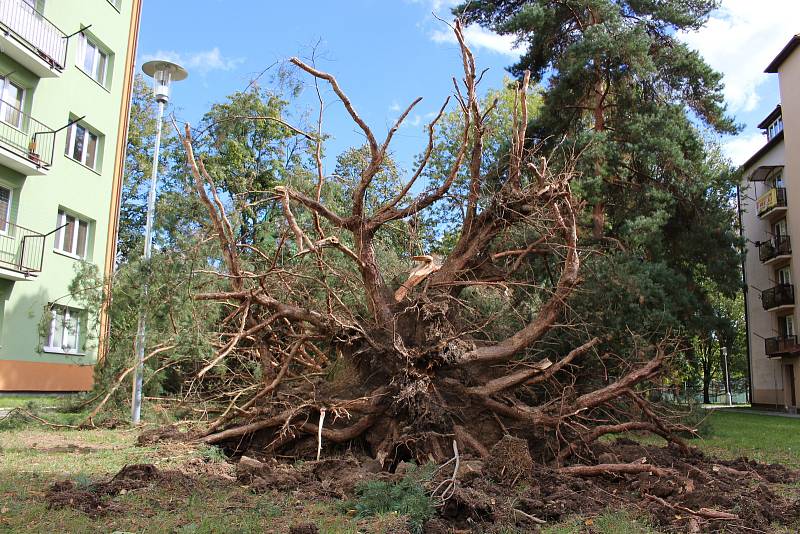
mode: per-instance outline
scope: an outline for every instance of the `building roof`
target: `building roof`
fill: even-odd
[[[774,110],[764,119],[756,126],[760,129],[764,129],[768,128],[771,123],[781,115],[781,106],[779,103]]]
[[[780,66],[792,53],[800,44],[800,34],[795,34],[781,51],[772,61],[765,70],[766,73],[777,73]]]
[[[774,136],[752,156],[739,168],[743,171],[749,168],[765,154],[780,142],[783,141],[784,135],[783,129],[779,133]]]

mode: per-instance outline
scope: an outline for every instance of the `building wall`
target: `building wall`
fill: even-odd
[[[32,117],[53,129],[67,125],[71,119],[85,116],[82,122],[103,135],[98,151],[99,164],[92,170],[65,155],[67,135],[63,130],[55,137],[55,151],[51,169],[45,176],[23,176],[0,165],[0,182],[14,187],[17,225],[45,234],[56,229],[59,207],[79,214],[90,221],[90,236],[86,260],[96,265],[101,273],[109,271],[112,265],[123,155],[121,151],[127,131],[127,114],[140,6],[139,0],[121,0],[119,10],[108,0],[46,0],[43,14],[67,35],[88,27],[87,32],[113,54],[109,63],[110,78],[105,88],[80,68],[78,36],[70,37],[65,68],[60,77],[39,79],[5,55],[0,55],[0,72],[14,71],[13,78],[28,87],[26,106]],[[75,306],[67,290],[81,261],[54,251],[54,235],[46,237],[42,271],[36,279],[0,284],[2,318],[0,324],[0,390],[62,390],[87,389],[91,387],[92,365],[97,361],[100,329],[86,343],[85,353],[80,355],[49,353],[42,350],[44,317],[49,302]],[[98,316],[86,317],[86,325],[96,324]]]
[[[766,189],[763,183],[744,181],[741,186],[740,199],[742,211],[742,222],[746,239],[745,269],[747,286],[746,296],[749,315],[752,396],[752,403],[779,406],[783,406],[783,377],[780,359],[768,359],[765,352],[764,338],[778,335],[777,324],[772,312],[766,312],[762,306],[760,291],[774,285],[772,269],[763,265],[759,258],[759,250],[755,243],[769,238],[770,223],[757,217],[756,200]],[[785,165],[785,143],[780,143],[754,163],[748,171],[763,165]],[[745,180],[750,173],[745,171]]]
[[[788,382],[786,366],[793,365],[795,380],[795,407],[800,397],[800,359],[796,357],[766,358],[763,338],[779,335],[778,313],[764,311],[761,302],[760,291],[775,285],[775,266],[765,265],[759,260],[758,249],[753,242],[768,240],[772,221],[759,219],[756,213],[755,199],[767,189],[762,182],[746,182],[742,184],[741,200],[743,209],[742,218],[745,236],[747,240],[745,266],[750,337],[751,377],[754,404],[783,408],[791,406],[790,389]],[[744,171],[745,179],[756,168],[763,165],[784,165],[783,176],[788,209],[785,214],[788,234],[793,243],[793,257],[789,262],[792,280],[796,290],[800,285],[800,262],[794,260],[794,255],[800,254],[800,195],[800,96],[800,50],[797,50],[784,60],[778,70],[783,124],[783,140]],[[780,313],[794,315],[795,333],[800,335],[800,315],[796,306],[793,310]]]
[[[800,49],[796,49],[793,53],[787,57],[778,70],[784,128],[785,160],[787,203],[788,208],[786,216],[789,234],[794,240],[793,254],[800,254],[800,205]],[[789,359],[784,358],[784,364],[794,365],[795,388],[795,402],[800,404],[800,359],[796,357]],[[800,286],[800,261],[796,261],[793,256],[792,265],[792,279],[796,289]],[[798,308],[795,308],[795,327],[800,326]],[[783,387],[787,404],[789,394],[788,387]],[[796,293],[795,298],[800,301]]]

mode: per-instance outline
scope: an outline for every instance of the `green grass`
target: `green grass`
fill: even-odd
[[[722,411],[716,410],[709,416],[702,431],[702,437],[689,441],[708,454],[727,459],[732,459],[743,456],[767,463],[780,463],[796,469],[800,467],[800,418],[794,418]]]
[[[59,406],[66,400],[73,397],[66,395],[42,395],[4,394],[0,396],[0,409],[27,408],[39,409],[47,407]]]
[[[257,496],[232,480],[222,479],[220,473],[231,475],[232,471],[215,449],[174,443],[151,447],[135,447],[137,430],[54,430],[32,425],[22,428],[0,429],[0,532],[125,532],[148,533],[285,533],[295,524],[315,523],[323,534],[355,534],[361,532],[385,532],[385,525],[398,521],[392,513],[365,519],[355,519],[341,513],[339,501],[318,498],[304,499],[275,492]],[[50,486],[57,481],[68,479],[80,486],[107,479],[128,464],[151,463],[162,469],[181,469],[189,472],[199,462],[210,475],[198,475],[192,484],[167,488],[154,484],[113,498],[118,510],[96,519],[71,508],[49,509],[45,497]]]
[[[659,534],[657,530],[653,529],[646,520],[626,511],[618,510],[609,510],[598,516],[591,518],[575,518],[561,523],[546,527],[541,530],[541,534],[583,534],[587,533],[598,534]]]

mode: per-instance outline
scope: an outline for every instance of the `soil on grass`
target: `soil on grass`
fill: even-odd
[[[800,502],[776,490],[782,485],[800,482],[800,473],[779,465],[762,464],[743,458],[731,461],[715,460],[694,449],[687,455],[671,447],[644,446],[631,440],[621,439],[613,443],[597,444],[593,452],[597,463],[641,463],[674,470],[676,476],[660,477],[646,472],[634,475],[572,476],[531,461],[527,450],[516,441],[500,442],[485,460],[461,456],[454,491],[444,502],[439,502],[437,517],[426,524],[425,531],[432,533],[454,531],[497,532],[512,527],[526,531],[536,531],[545,522],[552,524],[573,516],[592,517],[610,509],[625,509],[649,517],[656,528],[684,532],[773,532],[777,527],[790,531],[800,525]],[[234,477],[224,472],[226,464],[215,468],[221,472],[204,471],[203,465],[194,465],[191,469],[162,471],[151,465],[128,465],[109,480],[82,485],[72,481],[57,482],[49,491],[48,500],[51,506],[70,506],[95,516],[119,511],[113,499],[122,493],[153,484],[164,490],[192,487],[193,480],[214,478],[220,484],[244,484],[257,493],[274,491],[289,492],[299,501],[332,501],[353,499],[359,483],[369,480],[398,481],[405,474],[382,472],[376,460],[347,455],[340,457],[289,464],[274,459],[243,457],[237,461]],[[453,476],[454,461],[441,469],[426,483],[431,490]],[[315,532],[313,524],[295,526],[295,532]],[[711,519],[717,513],[731,514],[724,519]]]

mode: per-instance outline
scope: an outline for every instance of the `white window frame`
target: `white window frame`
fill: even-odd
[[[54,252],[65,255],[75,259],[85,260],[87,256],[90,238],[91,222],[78,216],[68,213],[63,210],[59,210],[57,220],[57,228],[59,228],[54,239]],[[69,249],[64,248],[66,235],[65,228],[65,224],[67,224],[67,217],[71,217],[75,220],[75,224]],[[79,230],[81,224],[86,224],[86,236],[83,251],[77,251]]]
[[[0,235],[8,235],[9,228],[11,215],[11,210],[13,202],[13,190],[9,187],[0,184],[0,189],[7,190],[9,194],[7,209],[5,214],[0,214]]]
[[[81,330],[82,310],[66,306],[53,304],[50,308],[51,319],[49,331],[43,349],[47,352],[52,352],[66,354],[81,354]],[[74,334],[71,334],[74,340],[74,348],[67,348],[64,343],[65,335],[67,332],[67,325],[73,318],[73,314],[75,319],[74,324],[75,329]],[[52,345],[57,327],[62,329],[60,333],[62,341],[61,346],[56,346]],[[63,310],[63,320],[60,321],[59,314],[59,310]]]
[[[78,60],[78,67],[85,73],[102,86],[106,87],[107,83],[110,54],[95,40],[85,34],[85,32],[79,33]],[[93,51],[91,72],[86,70],[85,66],[88,52],[91,48]],[[105,58],[102,73],[98,72],[98,68],[100,63],[99,59],[101,55]]]
[[[91,130],[87,125],[79,123],[74,123],[69,127],[68,136],[69,143],[67,144],[66,156],[94,170],[97,170],[97,162],[100,150],[101,142],[101,135]],[[83,149],[79,159],[74,158],[74,150],[77,137],[77,131],[78,127],[83,128],[84,130],[82,147]],[[96,139],[96,144],[93,161],[88,162],[88,143],[93,135]]]

